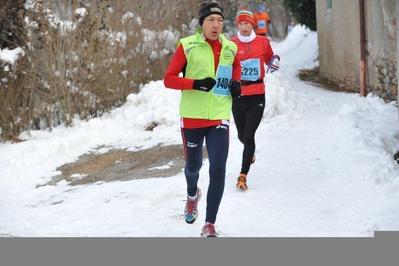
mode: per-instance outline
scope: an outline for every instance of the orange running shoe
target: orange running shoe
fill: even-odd
[[[247,184],[246,183],[246,179],[247,175],[243,174],[240,174],[237,180],[236,188],[239,189],[243,190],[247,190],[248,188]]]

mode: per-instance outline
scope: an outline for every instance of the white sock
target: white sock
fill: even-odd
[[[188,194],[188,198],[193,201],[197,198],[198,195],[197,194],[193,196],[189,196]]]

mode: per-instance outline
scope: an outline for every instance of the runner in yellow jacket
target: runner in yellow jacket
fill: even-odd
[[[232,98],[239,97],[241,90],[240,80],[241,72],[241,66],[236,56],[237,48],[236,44],[227,39],[221,32],[223,28],[224,20],[223,8],[215,1],[201,4],[199,11],[199,21],[201,28],[193,35],[180,39],[177,49],[164,76],[164,83],[165,87],[182,91],[180,103],[181,130],[186,162],[184,170],[187,187],[187,199],[184,211],[184,216],[187,223],[191,224],[195,222],[198,216],[198,202],[201,197],[201,191],[198,187],[199,174],[203,163],[203,145],[205,140],[209,161],[209,182],[206,200],[206,211],[205,222],[200,235],[207,237],[214,237],[218,236],[214,225],[223,194],[225,183],[226,165],[229,147],[229,129],[232,104]]]

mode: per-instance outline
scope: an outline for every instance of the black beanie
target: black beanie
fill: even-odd
[[[208,2],[206,3],[202,3],[200,6],[198,14],[199,20],[199,24],[202,26],[204,19],[208,16],[212,14],[217,14],[222,16],[224,20],[223,9],[218,2]]]

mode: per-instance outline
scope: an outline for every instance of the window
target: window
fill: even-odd
[[[326,0],[326,5],[327,9],[331,9],[332,7],[332,0]]]

